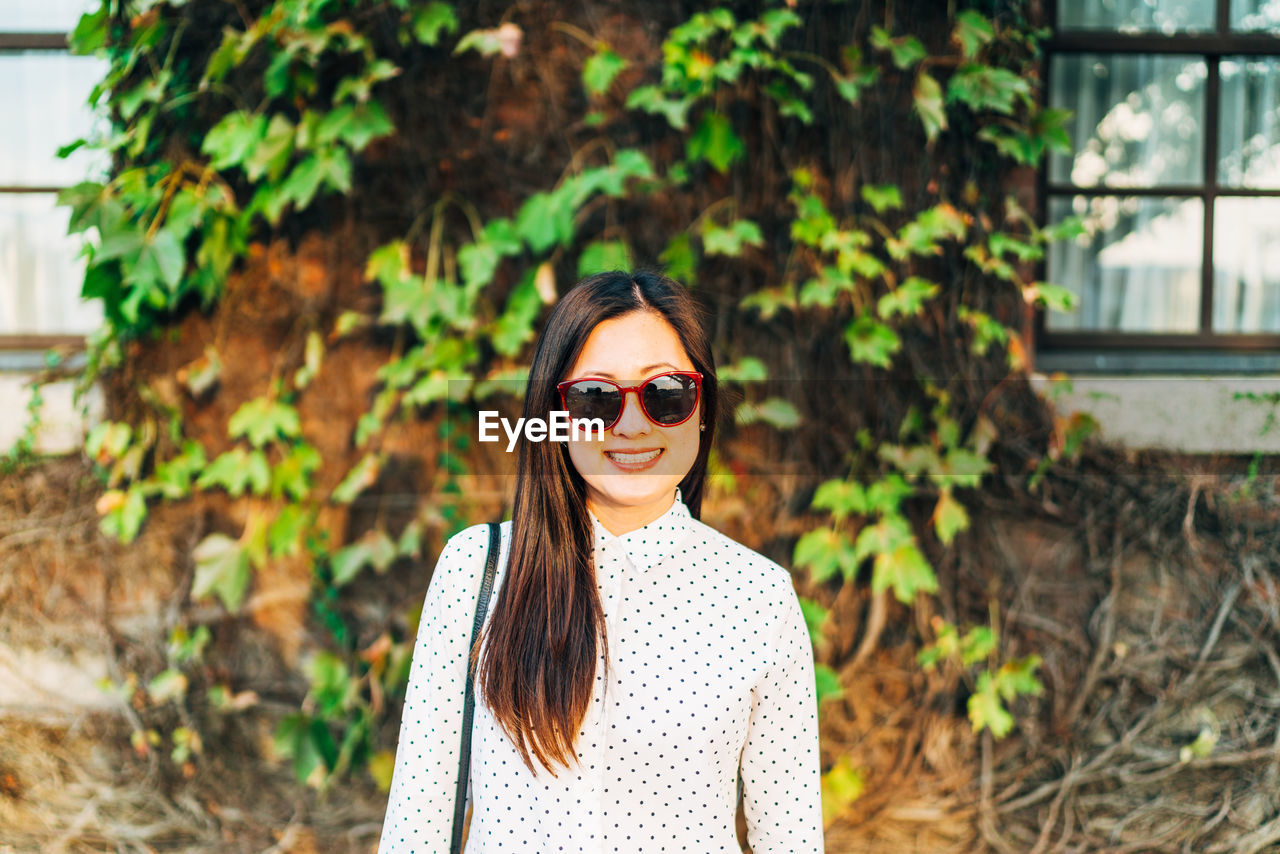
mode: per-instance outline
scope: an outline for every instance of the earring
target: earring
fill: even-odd
[[[700,426],[700,430],[706,431],[705,430],[705,423],[701,423]]]

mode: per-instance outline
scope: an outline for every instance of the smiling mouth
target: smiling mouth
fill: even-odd
[[[663,449],[655,449],[653,450],[636,453],[632,452],[612,451],[606,451],[605,453],[612,461],[625,465],[637,465],[649,462],[657,458],[663,451]]]

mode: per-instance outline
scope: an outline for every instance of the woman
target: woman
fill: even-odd
[[[819,852],[823,846],[812,648],[788,571],[698,520],[718,401],[712,354],[693,299],[681,285],[659,274],[610,272],[587,278],[564,296],[550,315],[531,364],[523,415],[550,420],[550,411],[566,409],[572,419],[601,418],[606,431],[565,443],[522,441],[517,448],[517,484],[512,521],[504,522],[493,598],[479,650],[469,792],[472,810],[467,852],[738,852],[735,822],[740,779],[753,854]],[[380,852],[445,852],[449,849],[470,632],[488,543],[485,525],[475,525],[448,540],[431,578],[417,638]]]

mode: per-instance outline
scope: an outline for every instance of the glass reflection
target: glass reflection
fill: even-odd
[[[1049,163],[1050,180],[1082,186],[1143,187],[1196,184],[1203,180],[1203,120],[1207,66],[1202,57],[1175,55],[1160,56],[1093,54],[1055,55],[1051,63],[1050,105],[1070,109],[1075,113],[1070,125],[1074,151],[1068,154],[1054,152]]]
[[[1230,25],[1233,30],[1242,31],[1270,31],[1280,35],[1280,0],[1231,0],[1230,9]]]
[[[1215,1],[1210,0],[1107,0],[1058,0],[1058,26],[1063,29],[1107,30],[1128,33],[1151,32],[1170,34],[1180,31],[1200,31],[1214,29]]]
[[[1219,138],[1220,159],[1218,169],[1218,182],[1231,187],[1274,189],[1280,188],[1280,61],[1275,58],[1226,57],[1220,63],[1221,85],[1221,124]]]
[[[56,196],[49,194],[0,194],[0,334],[86,334],[101,324],[100,302],[84,302],[79,297],[83,278],[83,261],[79,257],[79,236],[71,237],[66,234],[70,211],[55,207]]]
[[[0,29],[12,32],[46,32],[61,33],[73,30],[82,14],[96,8],[101,4],[95,0],[31,0],[0,0]]]
[[[74,57],[59,51],[29,51],[0,55],[0,114],[6,118],[0,126],[0,186],[65,186],[84,180],[91,170],[106,161],[100,154],[82,148],[63,161],[54,156],[58,148],[90,133],[93,128],[94,116],[87,104],[88,94],[105,73],[105,62],[92,57]]]
[[[1280,198],[1221,198],[1215,203],[1214,240],[1214,290],[1213,327],[1215,332],[1236,333],[1280,332]]]
[[[1049,199],[1049,219],[1056,223],[1071,215],[1081,216],[1086,233],[1073,241],[1051,244],[1048,259],[1048,280],[1076,293],[1079,307],[1072,313],[1049,312],[1045,322],[1053,331],[1196,332],[1199,326],[1203,229],[1203,203],[1197,199],[1075,196]]]

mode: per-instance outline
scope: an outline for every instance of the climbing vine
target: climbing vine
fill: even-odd
[[[820,521],[794,544],[793,563],[821,591],[854,584],[869,569],[874,626],[892,596],[908,606],[939,587],[929,554],[951,547],[970,523],[963,496],[991,472],[1000,429],[988,415],[961,406],[945,378],[910,371],[912,341],[943,337],[966,359],[1022,369],[1021,315],[998,317],[982,294],[1002,289],[1027,306],[1071,307],[1068,291],[1034,278],[1047,244],[1074,235],[1074,222],[1043,229],[1015,201],[965,184],[955,193],[859,180],[855,193],[841,193],[815,162],[781,158],[786,182],[766,210],[727,190],[771,144],[749,130],[748,116],[812,134],[820,121],[857,115],[875,89],[906,93],[896,108],[926,161],[964,139],[998,172],[1034,166],[1049,149],[1066,147],[1064,112],[1040,107],[1034,71],[1039,37],[1018,4],[970,3],[946,20],[943,35],[908,32],[887,2],[879,22],[854,25],[834,50],[813,34],[836,4],[787,2],[757,8],[713,6],[668,29],[658,50],[640,57],[570,22],[542,22],[538,38],[566,37],[581,67],[577,119],[586,137],[559,173],[499,212],[482,213],[478,200],[450,190],[406,216],[400,233],[379,233],[361,272],[378,296],[376,308],[350,305],[331,318],[301,324],[282,348],[296,355],[271,373],[265,394],[234,402],[225,425],[226,449],[215,454],[188,433],[181,410],[140,386],[137,414],[96,426],[85,446],[108,486],[98,506],[103,533],[129,544],[157,504],[217,493],[250,506],[241,534],[209,533],[194,547],[191,595],[239,612],[259,572],[274,561],[304,559],[314,568],[313,610],[334,641],[305,665],[310,692],[277,731],[277,748],[293,761],[299,779],[323,788],[358,767],[388,785],[392,758],[377,729],[406,680],[413,635],[383,632],[372,646],[357,650],[335,604],[352,581],[422,551],[423,516],[394,532],[379,523],[345,543],[324,523],[326,509],[348,507],[380,479],[388,431],[426,411],[441,413],[440,494],[456,493],[470,409],[506,382],[519,381],[535,327],[557,295],[557,272],[626,268],[637,256],[624,217],[677,194],[717,198],[665,233],[658,260],[689,286],[725,270],[775,257],[779,274],[737,299],[736,311],[764,325],[786,318],[836,329],[849,367],[908,383],[912,406],[888,429],[850,431],[847,467],[817,486],[810,503]],[[265,0],[228,5],[191,0],[104,0],[74,30],[73,49],[111,62],[91,102],[111,119],[109,133],[71,144],[101,148],[111,156],[110,174],[64,191],[73,231],[85,234],[85,297],[102,301],[107,324],[92,342],[84,384],[124,365],[131,345],[174,327],[185,312],[216,311],[232,280],[264,242],[321,223],[316,214],[359,192],[362,171],[399,138],[406,67],[474,77],[483,92],[486,66],[518,58],[533,34],[510,19],[471,22],[461,4],[404,0]],[[326,460],[304,428],[298,407],[339,342],[372,334],[392,337],[370,405],[349,427],[355,462],[321,489]],[[995,625],[956,626],[938,617],[919,663],[957,668],[972,685],[968,710],[973,726],[1001,737],[1013,727],[1013,701],[1040,692],[1035,655],[1001,661]],[[144,684],[147,703],[179,703],[200,684],[214,707],[231,712],[254,701],[231,687],[197,680],[209,631],[175,628],[167,667]],[[725,366],[721,379],[746,391],[737,422],[793,431],[806,417],[793,401],[752,390],[771,378],[763,360],[747,356]],[[817,651],[820,703],[840,697],[843,688],[826,642],[829,608],[808,597],[802,602]],[[193,406],[217,394],[224,359],[215,345],[175,375]],[[827,771],[828,814],[837,816],[857,794],[857,770],[844,761]],[[197,762],[203,745],[194,722],[166,734],[174,762]],[[134,745],[141,753],[165,742],[155,729],[138,729]],[[450,533],[468,522],[450,505],[436,517]]]

